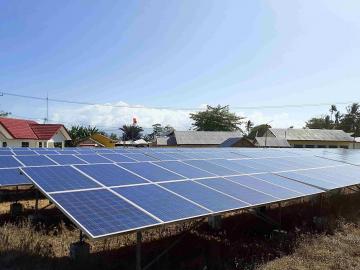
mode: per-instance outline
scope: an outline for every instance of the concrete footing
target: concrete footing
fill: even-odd
[[[70,244],[70,258],[74,259],[75,260],[82,260],[88,258],[88,257],[90,253],[90,245],[87,243],[83,241],[79,241],[81,242],[78,242]]]
[[[22,214],[24,210],[24,206],[20,203],[14,203],[10,205],[10,214],[12,217],[16,217]]]
[[[208,219],[208,223],[211,229],[216,230],[220,230],[222,225],[222,220],[221,215],[216,215],[212,216],[209,216]]]

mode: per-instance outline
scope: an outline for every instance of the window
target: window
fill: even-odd
[[[316,146],[312,145],[305,145],[306,148],[314,148]]]
[[[7,142],[3,142],[2,145],[2,147],[7,147]]]
[[[21,147],[29,147],[29,142],[22,142]]]
[[[62,143],[60,142],[55,142],[54,145],[55,148],[62,148]]]
[[[42,142],[39,142],[39,148],[42,148],[43,146]]]
[[[303,145],[295,144],[294,143],[294,148],[303,148]]]

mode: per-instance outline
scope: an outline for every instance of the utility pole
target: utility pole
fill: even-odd
[[[45,119],[44,124],[48,122],[49,118],[49,105],[48,107],[49,103],[48,93],[47,92],[46,101],[46,119],[45,117],[44,121]]]

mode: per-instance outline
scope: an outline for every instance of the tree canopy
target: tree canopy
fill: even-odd
[[[135,125],[124,125],[119,129],[123,132],[122,136],[122,140],[126,141],[129,140],[136,140],[141,139],[143,130],[143,128],[139,126]]]
[[[236,115],[237,114],[229,112],[229,106],[223,106],[217,105],[219,106],[213,107],[208,105],[206,110],[199,112],[190,114],[190,117],[193,121],[192,125],[194,128],[194,130],[201,131],[232,131],[241,130],[240,126],[244,118]]]
[[[247,138],[254,139],[256,138],[254,137],[260,137],[264,136],[264,135],[269,128],[271,128],[271,126],[267,124],[262,124],[260,125],[254,126],[250,131],[247,136]]]
[[[167,124],[164,128],[161,124],[157,123],[152,125],[153,130],[152,133],[145,135],[144,138],[147,141],[151,141],[155,140],[156,137],[166,136],[168,135],[175,130],[172,126],[168,125]]]
[[[69,144],[71,145],[69,146],[76,146],[81,140],[86,138],[94,134],[98,133],[102,133],[98,128],[90,126],[84,126],[79,125],[75,126],[71,126],[71,128],[67,130],[72,140]]]
[[[360,107],[359,103],[354,103],[346,107],[346,112],[342,113],[337,109],[335,105],[331,105],[330,110],[329,108],[330,115],[323,115],[319,117],[313,117],[307,121],[305,127],[315,129],[337,129],[345,131],[345,132],[354,134],[356,136],[360,136]]]
[[[12,114],[10,112],[0,111],[0,117],[6,117]]]

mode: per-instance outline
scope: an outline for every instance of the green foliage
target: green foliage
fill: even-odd
[[[348,133],[353,133],[356,137],[360,136],[360,107],[359,103],[354,103],[346,107],[346,113],[343,114],[339,111],[337,109],[335,105],[331,105],[329,111],[331,115],[326,115],[319,117],[313,117],[307,121],[305,127],[313,129],[337,129],[342,130]],[[334,115],[334,120],[333,118]]]
[[[271,126],[267,124],[262,124],[260,125],[254,126],[249,133],[247,137],[247,138],[251,139],[255,139],[255,137],[260,137],[264,136],[266,132]]]
[[[72,141],[68,143],[68,146],[75,146],[82,140],[92,135],[100,132],[96,127],[86,126],[88,127],[84,126],[76,125],[78,126],[71,126],[71,127],[68,131]]]
[[[116,135],[118,134],[112,133],[109,135],[109,138],[115,141],[119,140],[118,136]]]
[[[130,140],[136,140],[141,139],[143,130],[143,128],[139,126],[133,125],[124,125],[119,129],[123,132],[122,139],[123,140],[125,141]]]
[[[168,125],[167,124],[164,128],[161,124],[157,123],[157,124],[152,125],[153,129],[153,132],[144,136],[143,138],[148,142],[153,141],[157,138],[155,137],[166,136],[175,130],[172,126]]]
[[[240,126],[242,123],[243,117],[237,116],[236,114],[229,111],[229,106],[220,106],[212,107],[208,105],[206,111],[195,113],[191,113],[190,118],[194,121],[192,125],[193,125],[194,129],[198,131],[232,131],[241,130]]]
[[[12,114],[10,112],[0,111],[0,117],[7,117]]]
[[[245,125],[246,131],[249,136],[250,132],[254,126],[254,123],[250,120],[248,120]]]

